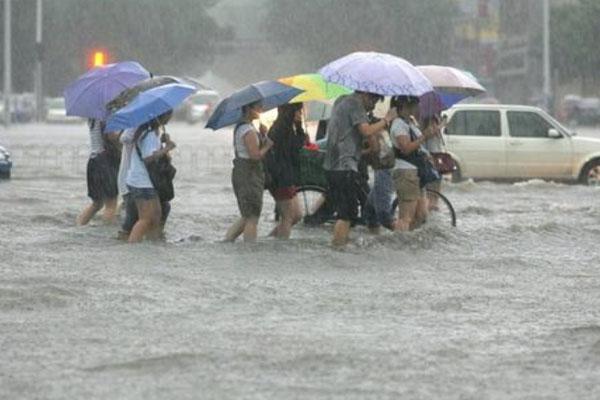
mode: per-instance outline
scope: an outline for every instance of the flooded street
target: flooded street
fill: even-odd
[[[600,215],[600,188],[536,181],[514,183],[466,182],[447,186],[445,191],[457,210],[458,228],[434,220],[415,233],[372,236],[363,228],[353,229],[351,245],[344,252],[330,249],[331,226],[295,229],[288,243],[264,238],[273,226],[272,200],[267,194],[257,245],[219,243],[238,212],[230,181],[231,131],[214,132],[177,122],[169,129],[178,147],[173,161],[178,169],[166,243],[147,243],[131,246],[116,240],[117,228],[95,219],[88,227],[75,227],[75,218],[87,203],[85,173],[89,138],[85,125],[13,125],[9,131],[0,130],[1,143],[13,153],[13,180],[0,182],[0,398],[40,399],[129,398],[225,399],[232,398],[439,399],[596,399],[600,397]]]

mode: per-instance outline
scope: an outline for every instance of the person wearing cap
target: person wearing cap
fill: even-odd
[[[388,128],[391,122],[397,115],[395,109],[390,109],[384,118],[375,123],[369,123],[368,112],[374,109],[377,102],[383,99],[383,96],[371,93],[357,91],[352,94],[340,97],[335,102],[327,128],[327,149],[324,161],[324,167],[329,186],[328,193],[336,210],[336,221],[334,228],[332,243],[333,247],[341,247],[347,243],[352,221],[357,219],[358,215],[359,199],[358,193],[360,189],[358,184],[359,180],[358,164],[362,154],[363,139]]]
[[[396,96],[391,99],[390,106],[397,111],[398,117],[392,122],[390,132],[396,152],[396,160],[392,175],[398,199],[398,215],[394,227],[395,231],[407,231],[415,228],[425,221],[427,214],[427,201],[425,190],[420,181],[418,168],[414,161],[414,157],[420,152],[426,152],[423,144],[436,133],[429,129],[422,133],[419,128],[414,117],[418,112],[419,98],[411,96]]]

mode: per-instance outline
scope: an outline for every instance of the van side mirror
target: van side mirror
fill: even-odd
[[[555,139],[559,139],[563,137],[561,133],[557,130],[553,128],[552,128],[548,130],[548,137],[551,138]]]

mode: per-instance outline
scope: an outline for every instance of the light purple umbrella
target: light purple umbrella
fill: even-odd
[[[424,74],[436,90],[448,94],[458,94],[465,95],[465,97],[479,95],[487,90],[481,86],[474,76],[467,72],[459,69],[447,66],[429,65],[425,65],[415,67]]]
[[[150,77],[150,73],[137,62],[127,61],[95,68],[87,72],[66,87],[64,93],[67,115],[71,115],[104,120],[107,115],[106,104],[115,98],[124,90],[133,86],[139,82]]]
[[[334,83],[356,90],[378,94],[386,96],[401,95],[420,96],[427,92],[432,91],[433,87],[427,78],[409,62],[399,57],[384,53],[370,52],[355,52],[334,61],[321,68],[319,72],[325,80]]]

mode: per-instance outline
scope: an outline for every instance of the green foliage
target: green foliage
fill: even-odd
[[[191,65],[196,73],[212,63],[216,45],[219,41],[232,39],[231,30],[219,27],[206,10],[217,2],[213,0],[55,0],[44,2],[44,77],[46,92],[53,95],[59,94],[67,83],[86,70],[87,64],[86,56],[95,48],[106,49],[113,61],[136,60],[156,74],[177,74],[189,71]],[[15,90],[30,90],[35,58],[35,0],[13,1],[13,23],[18,31],[13,32]],[[30,86],[19,88],[29,82]]]
[[[597,78],[600,70],[600,54],[597,50],[597,41],[600,37],[600,3],[596,0],[581,0],[574,4],[567,4],[553,8],[551,14],[551,44],[553,65],[558,71],[560,79],[567,79],[575,77],[581,77],[585,79]]]
[[[265,25],[266,32],[282,51],[300,52],[307,67],[324,64],[333,59],[353,51],[378,51],[387,52],[401,56],[415,63],[434,63],[448,58],[451,45],[453,26],[453,17],[457,11],[453,0],[373,0],[366,2],[359,0],[313,0],[301,3],[295,0],[273,0]]]

